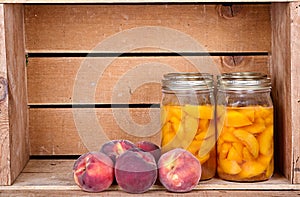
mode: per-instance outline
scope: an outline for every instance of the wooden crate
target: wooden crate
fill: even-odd
[[[188,3],[177,2],[146,4],[147,0],[136,4],[130,4],[115,0],[115,4],[106,4],[110,1],[91,1],[98,4],[81,4],[85,2],[56,0],[48,3],[82,3],[78,4],[31,4],[39,1],[15,1],[5,0],[0,6],[0,164],[0,190],[0,196],[49,195],[61,196],[70,195],[87,195],[74,184],[72,177],[72,166],[76,157],[89,150],[97,149],[103,140],[123,138],[135,141],[146,139],[160,144],[159,125],[159,104],[161,96],[159,80],[163,74],[171,69],[179,71],[199,71],[199,67],[195,66],[195,62],[215,66],[219,72],[246,71],[256,71],[266,73],[272,78],[273,88],[272,93],[276,118],[275,141],[275,161],[276,173],[269,181],[254,183],[232,183],[215,178],[201,182],[194,191],[184,195],[236,196],[241,195],[300,195],[300,189],[300,126],[299,122],[300,114],[300,89],[298,76],[300,76],[299,58],[300,42],[300,2],[270,3],[250,3],[246,2],[225,4],[196,1]],[[146,195],[174,195],[156,184]],[[116,186],[112,186],[110,190],[100,194],[113,196],[127,195]],[[146,42],[152,32],[162,37],[157,43]],[[131,39],[144,41],[139,45],[124,47],[121,42],[130,43]],[[200,48],[185,47],[192,37],[194,43],[202,43]],[[91,88],[77,86],[77,81],[87,81]],[[169,30],[176,31],[182,40],[173,39]],[[101,126],[106,138],[99,137],[98,124]],[[111,46],[104,43],[115,40],[120,41]],[[131,34],[133,29],[146,34]],[[207,71],[208,67],[201,67],[200,71]],[[103,71],[100,79],[98,69]],[[160,27],[160,32],[154,29]]]

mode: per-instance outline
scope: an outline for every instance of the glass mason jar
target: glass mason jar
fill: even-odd
[[[217,125],[217,172],[219,177],[226,180],[246,182],[267,180],[272,176],[274,168],[274,159],[273,154],[274,150],[273,137],[273,106],[270,94],[271,88],[271,83],[269,78],[262,74],[258,73],[231,73],[218,76],[217,107],[216,119]]]
[[[162,139],[161,141],[162,153],[175,148],[182,148],[188,150],[199,160],[202,165],[202,171],[201,180],[206,180],[214,177],[216,170],[216,135],[214,116],[215,118],[215,108],[213,79],[212,75],[205,73],[171,73],[164,75],[162,82],[162,91],[163,95],[161,105],[161,125]]]

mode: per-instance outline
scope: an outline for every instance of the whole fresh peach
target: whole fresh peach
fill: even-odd
[[[129,149],[134,148],[136,148],[135,144],[128,140],[112,140],[105,143],[101,146],[100,151],[101,152],[109,156],[115,164],[115,162],[117,157]]]
[[[147,191],[155,182],[157,178],[157,167],[155,159],[151,154],[140,149],[135,148],[126,151],[122,154],[116,159],[115,168],[115,174],[116,180],[119,186],[125,191],[129,193],[143,193]]]
[[[89,192],[99,192],[108,189],[112,183],[114,179],[114,174],[113,161],[106,155],[100,152],[89,152],[80,156],[75,162],[73,168],[73,173],[74,179],[77,185],[83,190]]]
[[[192,190],[198,183],[201,177],[201,165],[198,159],[194,155],[189,152],[185,150],[180,148],[176,148],[165,153],[161,156],[158,162],[159,174],[159,179],[162,184],[168,191],[177,192],[187,192]]]
[[[157,163],[161,155],[161,150],[159,146],[149,141],[140,141],[136,143],[136,146],[141,149],[152,154],[154,157]]]

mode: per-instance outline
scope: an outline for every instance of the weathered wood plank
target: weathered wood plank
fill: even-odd
[[[300,1],[289,4],[291,14],[290,18],[291,24],[291,35],[290,39],[291,43],[291,111],[292,117],[291,121],[292,123],[293,151],[292,160],[293,164],[292,168],[293,172],[293,183],[300,183],[300,125],[300,121],[299,123],[300,115],[300,82],[299,84],[300,68],[299,64],[300,60],[299,52],[300,50]]]
[[[0,2],[7,3],[166,3],[166,2],[165,0],[3,0]],[[230,2],[228,3],[237,2],[244,2],[249,3],[254,2],[252,3],[259,2],[257,3],[268,2],[291,2],[294,0],[215,0],[210,2],[218,2],[223,3]],[[209,2],[206,0],[168,0],[167,3],[201,3],[201,2],[205,3]]]
[[[27,99],[26,71],[25,66],[26,62],[25,57],[25,49],[24,26],[24,9],[23,5],[9,4],[5,6],[6,34],[6,43],[8,79],[9,117],[10,138],[11,142],[10,144],[11,166],[11,171],[12,181],[17,177],[26,164],[29,158],[28,116]]]
[[[300,140],[299,133],[300,124],[299,123],[300,112],[299,107],[300,88],[299,83],[299,55],[297,52],[299,49],[299,26],[300,22],[299,15],[299,1],[298,3],[284,4],[284,3],[272,5],[272,28],[273,32],[272,51],[272,70],[273,96],[276,113],[276,141],[277,145],[274,150],[278,153],[277,162],[279,168],[292,183],[299,183],[299,169],[300,163],[299,158],[300,154],[299,153],[300,149],[299,144]]]
[[[81,101],[83,97],[87,103],[88,96],[85,95],[91,95],[90,103],[159,103],[161,99],[161,88],[160,82],[164,73],[177,71],[184,72],[211,72],[215,73],[243,71],[255,71],[270,74],[269,63],[268,56],[239,56],[187,57],[180,56],[178,57],[122,57],[116,58],[111,64],[105,65],[110,58],[92,58],[96,60],[89,60],[89,58],[29,58],[29,63],[27,68],[28,74],[28,99],[30,105],[35,104],[63,103],[68,104]],[[95,81],[89,83],[94,86],[83,86],[77,85],[76,80],[89,79],[95,75]],[[96,65],[97,69],[84,69],[90,65],[89,61]],[[87,89],[91,90],[92,94],[88,94]],[[80,90],[75,93],[75,88]]]
[[[290,37],[289,12],[289,8],[287,4],[272,4],[272,31],[273,35],[272,46],[272,72],[273,76],[272,80],[273,88],[273,97],[276,123],[275,127],[277,132],[275,136],[275,143],[279,145],[274,147],[277,154],[277,162],[275,162],[279,167],[279,168],[288,179],[292,182],[292,139],[291,116],[291,84],[290,49],[289,41]],[[284,95],[284,99],[282,99],[282,95]]]
[[[1,196],[13,195],[14,197],[33,196],[41,196],[46,195],[59,197],[74,196],[99,196],[99,195],[116,197],[123,196],[127,197],[128,196],[132,196],[132,194],[121,191],[106,191],[99,193],[88,193],[74,189],[74,187],[66,187],[54,186],[52,187],[46,187],[42,189],[39,187],[30,187],[27,189],[26,187],[6,189],[1,192],[0,195]],[[217,190],[197,190],[188,193],[184,193],[184,196],[191,197],[203,196],[206,197],[238,197],[242,196],[247,197],[251,197],[255,196],[259,197],[272,196],[284,197],[289,196],[297,196],[300,192],[292,190],[286,191],[261,191],[247,190],[247,192],[243,191],[221,190],[223,191]],[[162,197],[166,197],[164,196],[170,197],[176,195],[181,195],[179,194],[175,194],[164,190],[160,191],[151,190],[144,194],[145,196]]]
[[[0,164],[1,168],[0,175],[0,185],[6,185],[11,183],[11,177],[10,170],[11,172],[11,167],[9,164],[11,159],[10,155],[10,151],[9,130],[8,110],[7,87],[7,71],[6,62],[7,64],[6,55],[6,46],[5,39],[6,41],[5,27],[4,12],[5,8],[3,4],[0,4],[0,60],[0,65],[2,82],[1,89],[2,89],[1,93],[2,101],[0,107],[1,107],[0,122],[1,135],[0,138]]]
[[[212,4],[208,5],[194,4],[196,5],[184,4],[182,5],[81,5],[25,5],[26,48],[27,52],[88,52],[92,51],[96,52],[131,52],[132,50],[154,52],[165,50],[169,51],[186,52],[194,51],[225,52],[270,52],[270,4],[240,4],[231,6],[227,5],[225,6]]]
[[[135,108],[113,108],[95,109],[89,108],[91,109],[30,109],[29,114],[30,148],[31,155],[78,155],[90,150],[99,150],[102,144],[108,140],[115,139],[127,139],[136,142],[142,140],[149,140],[159,145],[160,143],[160,120],[159,109]]]
[[[29,159],[28,135],[27,116],[27,104],[26,83],[24,37],[23,5],[11,4],[0,4],[0,63],[1,66],[0,71],[0,128],[1,133],[0,138],[0,164],[1,168],[0,173],[0,185],[10,185],[19,174]]]
[[[8,194],[19,196],[23,195],[34,195],[43,194],[59,196],[65,195],[68,196],[78,196],[87,195],[84,191],[80,191],[79,187],[75,185],[72,175],[72,167],[75,161],[73,160],[30,160],[23,172],[12,187],[0,187],[0,196]],[[191,192],[183,194],[187,196],[241,196],[239,195],[248,196],[283,196],[290,195],[295,196],[300,194],[300,185],[290,184],[287,179],[277,174],[276,174],[268,181],[253,183],[237,183],[225,181],[216,178],[206,181],[200,182],[198,186]],[[161,185],[155,185],[144,195],[151,196],[174,196],[174,193],[167,192]],[[129,195],[121,190],[117,185],[112,185],[108,190],[103,192],[94,194],[90,192],[88,195],[106,195],[112,196]],[[246,190],[246,192],[241,190]]]

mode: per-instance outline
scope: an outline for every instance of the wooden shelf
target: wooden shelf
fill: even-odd
[[[41,160],[31,159],[28,163],[23,171],[12,186],[0,186],[0,195],[5,193],[14,194],[27,194],[32,193],[36,194],[40,193],[43,194],[48,193],[53,195],[60,194],[84,195],[88,194],[79,189],[79,188],[74,182],[72,174],[72,167],[74,163],[74,160]],[[235,194],[239,195],[246,191],[250,194],[256,193],[261,194],[268,194],[285,195],[287,194],[300,195],[300,184],[290,184],[288,180],[279,174],[275,174],[270,180],[261,182],[249,183],[240,183],[225,181],[215,178],[207,181],[203,181],[191,192],[187,194],[192,195],[199,195],[199,193],[204,193],[213,195],[222,194],[222,196],[227,194],[230,196]],[[159,185],[154,185],[146,194],[152,195],[165,194],[173,194],[166,191],[166,189]],[[116,185],[112,185],[109,190],[99,194],[121,195],[120,194],[124,195],[128,194],[124,192]]]
[[[215,2],[213,3],[221,2],[219,3],[230,2],[260,2],[258,3],[265,2],[293,2],[293,0],[185,0],[187,1],[181,0],[167,0],[169,1],[161,0],[2,0],[3,3],[198,3],[196,2],[203,3],[210,3]]]

